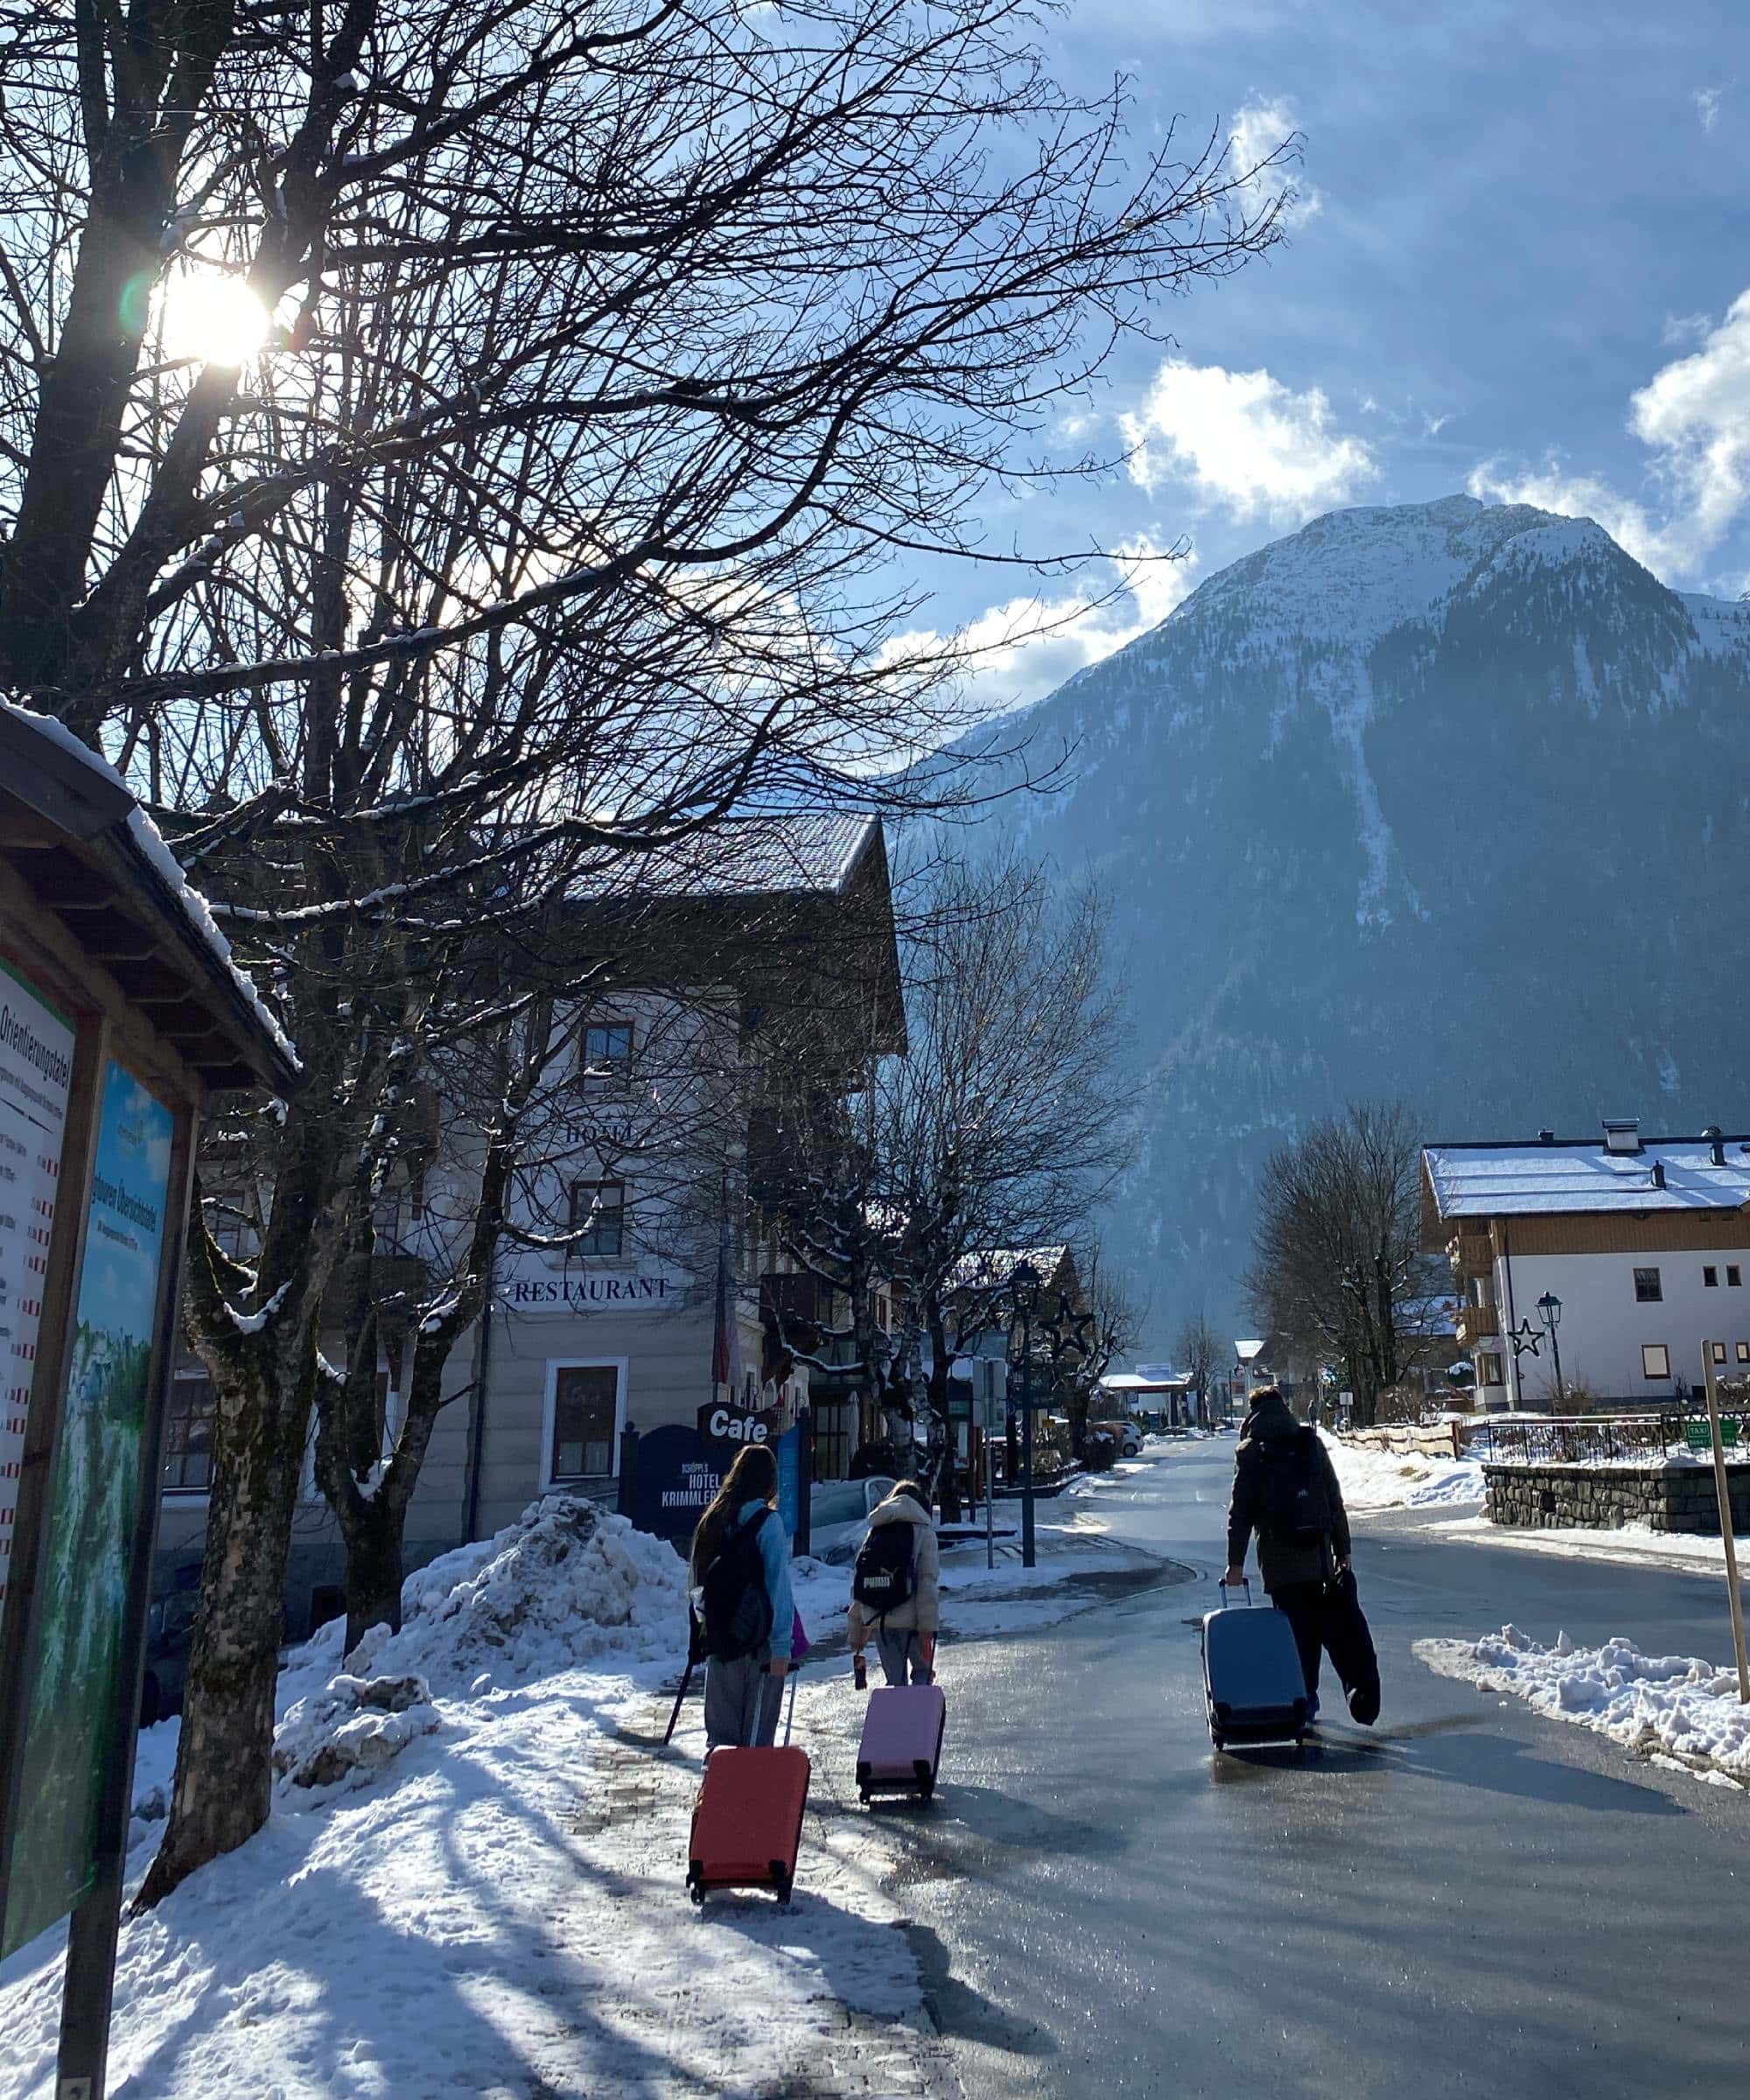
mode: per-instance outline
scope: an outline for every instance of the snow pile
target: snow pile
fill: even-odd
[[[1350,1443],[1320,1432],[1342,1490],[1346,1507],[1352,1512],[1481,1502],[1486,1493],[1480,1460],[1388,1451]]]
[[[1474,1642],[1418,1641],[1414,1651],[1430,1668],[1491,1691],[1512,1693],[1544,1715],[1586,1726],[1642,1754],[1664,1756],[1712,1778],[1727,1778],[1750,1788],[1750,1706],[1739,1703],[1737,1673],[1690,1656],[1648,1656],[1620,1635],[1594,1648],[1576,1648],[1564,1632],[1547,1648],[1509,1624],[1499,1634]]]
[[[289,1786],[303,1788],[326,1788],[346,1783],[357,1785],[374,1776],[416,1738],[437,1731],[440,1722],[425,1679],[411,1673],[367,1679],[346,1674],[337,1675],[322,1690],[295,1702],[276,1729],[272,1755],[275,1769]]]
[[[581,1498],[556,1494],[530,1506],[518,1521],[487,1542],[445,1554],[406,1580],[402,1592],[403,1625],[398,1635],[383,1625],[368,1630],[345,1663],[352,1675],[417,1674],[439,1692],[480,1691],[482,1674],[500,1684],[521,1682],[605,1657],[659,1659],[686,1641],[685,1567],[671,1546]]]

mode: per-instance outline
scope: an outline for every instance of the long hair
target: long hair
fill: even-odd
[[[691,1578],[696,1583],[720,1550],[727,1530],[742,1507],[751,1500],[770,1501],[778,1489],[778,1467],[773,1451],[765,1444],[749,1444],[739,1452],[717,1494],[696,1528],[690,1557]]]

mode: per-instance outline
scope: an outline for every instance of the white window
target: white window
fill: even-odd
[[[1735,1343],[1736,1361],[1741,1365],[1750,1365],[1750,1341],[1740,1340]]]
[[[1717,1365],[1724,1365],[1727,1360],[1726,1344],[1720,1341],[1715,1341],[1711,1344],[1712,1360]]]
[[[586,1026],[583,1046],[582,1076],[586,1092],[609,1094],[621,1091],[631,1079],[634,1033],[631,1022],[606,1019]]]
[[[543,1485],[612,1477],[618,1472],[619,1444],[625,1420],[626,1361],[620,1360],[553,1361],[548,1363],[543,1415],[542,1468]]]
[[[1476,1360],[1478,1379],[1480,1384],[1490,1387],[1500,1387],[1505,1383],[1502,1358],[1499,1354],[1491,1353],[1480,1355]]]
[[[578,1256],[620,1257],[623,1251],[625,1213],[624,1184],[618,1180],[576,1182],[570,1189],[570,1229],[578,1236],[570,1250]]]
[[[1664,1345],[1643,1345],[1642,1350],[1644,1378],[1656,1380],[1670,1379],[1669,1348]]]
[[[211,1484],[215,1397],[214,1390],[205,1371],[178,1371],[172,1380],[165,1425],[162,1485],[165,1491],[206,1494]]]

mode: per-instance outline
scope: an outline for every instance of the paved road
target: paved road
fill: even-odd
[[[1694,2100],[1750,2092],[1750,1798],[1638,1763],[1602,1739],[1431,1674],[1409,1650],[1424,1634],[1480,1634],[1511,1617],[1543,1638],[1564,1626],[1579,1642],[1621,1631],[1656,1647],[1706,1654],[1728,1641],[1718,1582],[1422,1541],[1413,1522],[1375,1519],[1354,1556],[1385,1670],[1387,1712],[1377,1732],[1329,1727],[1323,1751],[1298,1764],[1291,1752],[1213,1759],[1203,1727],[1195,1617],[1211,1606],[1233,1446],[1185,1448],[1100,1492],[1119,1536],[1192,1565],[1199,1578],[1144,1592],[1042,1633],[970,1645],[944,1663],[951,1704],[942,1795],[928,1810],[892,1810],[937,2009],[971,2100],[1118,2095],[1526,2099],[1685,2094]]]

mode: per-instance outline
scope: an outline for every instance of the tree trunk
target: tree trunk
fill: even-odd
[[[235,1374],[236,1389],[219,1393],[222,1418],[210,1496],[200,1610],[193,1638],[168,1829],[134,1908],[149,1909],[199,1866],[240,1845],[263,1825],[270,1811],[276,1684],[284,1627],[284,1592],[291,1530],[301,1480],[311,1396],[307,1375],[290,1392],[277,1389],[273,1369],[286,1368],[270,1359],[268,1367]]]
[[[345,1642],[349,1656],[368,1628],[382,1624],[398,1634],[402,1623],[404,1509],[399,1501],[381,1494],[354,1498],[341,1521],[346,1555],[346,1622]]]
[[[948,1390],[950,1368],[945,1321],[939,1308],[932,1307],[928,1318],[932,1350],[932,1364],[928,1389],[931,1419],[930,1437],[933,1449],[939,1449],[938,1490],[944,1522],[958,1522],[962,1514],[961,1493],[952,1421],[949,1418]]]

